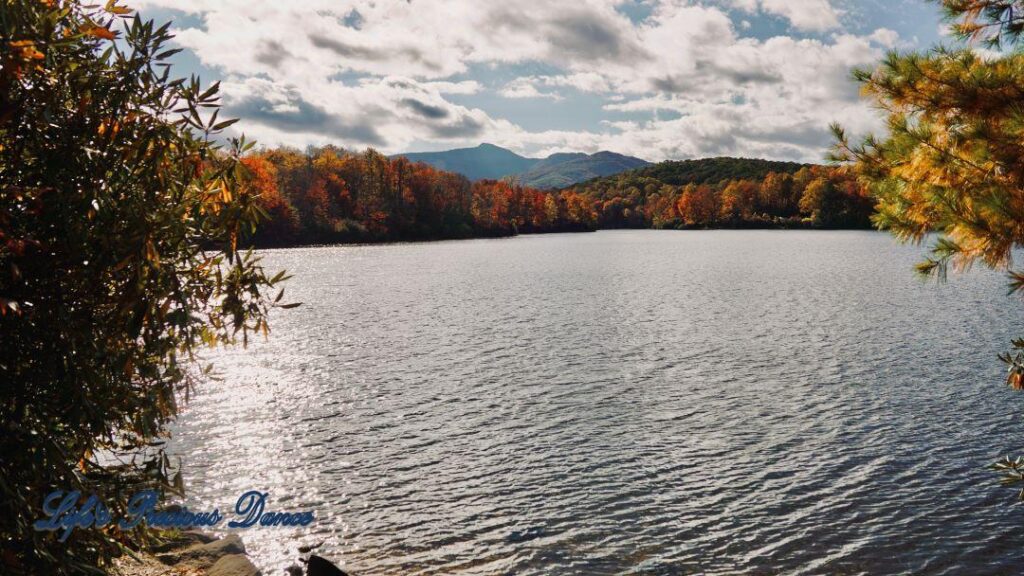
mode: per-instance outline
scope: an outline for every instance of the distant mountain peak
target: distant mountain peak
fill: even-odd
[[[562,160],[578,158],[586,157],[589,156],[585,153],[579,152],[563,152],[559,153],[554,153],[548,156],[545,160],[549,161],[556,160]]]
[[[476,147],[456,149],[446,151],[398,154],[412,161],[423,162],[440,169],[460,173],[473,180],[484,179],[498,179],[511,176],[516,178],[524,185],[543,188],[560,188],[597,177],[606,176],[648,165],[644,160],[606,151],[601,151],[591,155],[579,152],[556,153],[544,158],[527,158],[505,148],[489,143],[480,143]]]
[[[535,165],[531,170],[520,177],[522,183],[532,187],[553,189],[567,187],[577,183],[600,177],[609,176],[650,165],[644,160],[608,151],[600,151],[589,155],[580,153],[553,155]]]

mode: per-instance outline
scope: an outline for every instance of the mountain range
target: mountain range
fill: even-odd
[[[473,148],[465,148],[446,151],[397,154],[415,162],[422,162],[443,170],[460,173],[473,180],[515,177],[524,185],[544,189],[557,189],[602,176],[608,176],[650,165],[646,160],[605,151],[592,154],[576,153],[557,153],[544,158],[531,158],[522,156],[504,148],[486,143]]]

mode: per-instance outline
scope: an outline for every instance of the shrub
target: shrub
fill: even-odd
[[[97,494],[116,510],[128,491],[143,485],[175,486],[158,440],[177,409],[178,394],[187,393],[201,370],[193,358],[199,347],[229,343],[267,330],[266,315],[272,304],[267,289],[284,278],[267,276],[255,256],[235,250],[240,236],[250,233],[260,212],[253,193],[239,184],[245,172],[238,159],[248,146],[240,139],[221,149],[210,139],[232,123],[217,119],[217,87],[202,89],[197,80],[170,79],[167,25],[158,29],[110,1],[104,9],[73,2],[0,0],[0,388],[0,572],[7,574],[96,574],[123,545],[145,535],[79,529],[63,544],[54,533],[33,531],[45,493],[58,488]],[[109,457],[115,453],[135,455],[122,463]]]

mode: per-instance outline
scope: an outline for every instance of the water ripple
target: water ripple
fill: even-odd
[[[176,425],[172,449],[183,457],[190,506],[229,508],[238,494],[253,487],[271,492],[271,507],[316,509],[317,522],[296,532],[248,531],[244,538],[265,573],[277,573],[295,560],[298,545],[327,541],[319,550],[357,574],[569,575],[1013,573],[1019,565],[1022,511],[983,467],[1016,446],[1019,396],[998,385],[1001,369],[994,357],[1021,324],[1021,311],[1006,297],[1004,277],[978,271],[944,286],[916,283],[910,269],[920,250],[896,245],[883,234],[844,232],[682,232],[620,231],[496,240],[269,251],[265,262],[293,273],[289,295],[305,305],[274,317],[271,341],[211,355],[225,378],[204,385]]]

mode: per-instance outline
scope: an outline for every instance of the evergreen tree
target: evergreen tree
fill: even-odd
[[[834,127],[838,142],[834,158],[847,163],[870,186],[878,200],[875,223],[904,240],[920,242],[931,232],[939,233],[928,258],[917,267],[920,273],[944,278],[950,266],[962,270],[977,262],[1009,271],[1011,292],[1019,292],[1024,286],[1024,272],[1013,269],[1012,249],[1024,245],[1024,54],[1017,52],[985,59],[969,48],[952,49],[938,48],[926,54],[890,54],[877,69],[854,71],[865,92],[887,115],[888,136],[881,138],[869,136],[861,144],[851,144],[841,128]],[[955,29],[962,37],[995,45],[1018,44],[1024,27],[1022,3],[998,0],[943,0],[942,4]],[[1000,356],[1009,366],[1008,384],[1018,389],[1024,388],[1024,338],[1012,343],[1016,351]],[[999,463],[1011,483],[1024,482],[1024,459]]]

